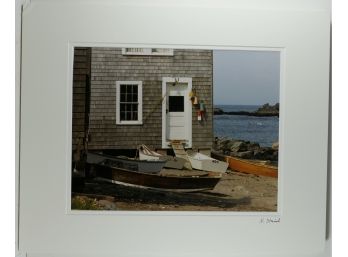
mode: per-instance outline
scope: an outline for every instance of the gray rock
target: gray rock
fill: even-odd
[[[224,111],[220,108],[215,107],[214,106],[213,111],[215,115],[219,115],[224,114]]]
[[[235,142],[231,145],[229,150],[232,152],[238,152],[247,151],[248,149],[248,148],[247,144],[243,141],[237,141]]]
[[[235,156],[240,158],[247,159],[251,159],[254,155],[253,151],[245,151],[243,152],[239,152],[235,153]]]
[[[249,144],[248,145],[248,151],[254,151],[260,149],[260,145],[257,143],[253,142]]]
[[[277,103],[274,105],[273,106],[268,103],[265,104],[256,111],[256,113],[263,114],[278,114],[279,116],[279,103]]]
[[[264,160],[268,160],[277,161],[278,159],[278,151],[274,150],[273,149],[268,147],[269,148],[260,148],[259,150],[255,150],[254,153],[254,158],[257,159]]]
[[[277,150],[279,149],[279,142],[274,142],[272,145],[272,149]]]
[[[222,154],[247,159],[258,159],[263,160],[278,161],[278,150],[271,147],[262,147],[256,142],[245,141],[241,140],[224,138],[220,138],[216,137],[214,143],[214,150]]]
[[[231,146],[232,148],[234,144],[237,144],[235,143],[239,141],[233,140],[229,140],[225,146],[226,151],[227,149],[230,150],[231,148]]]

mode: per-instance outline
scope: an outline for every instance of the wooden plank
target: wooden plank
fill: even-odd
[[[192,170],[192,167],[187,154],[183,146],[183,143],[185,143],[181,140],[171,140],[170,144],[176,156],[180,158],[185,159],[186,161],[184,165],[185,168],[189,170]]]

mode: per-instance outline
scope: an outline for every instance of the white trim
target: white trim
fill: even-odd
[[[136,48],[132,47],[134,48],[122,48],[122,55],[140,55],[157,56],[173,56],[174,54],[174,50],[169,48]],[[165,50],[162,52],[155,52],[151,51],[154,49],[158,49]],[[126,51],[126,49],[133,49],[136,51]]]
[[[142,96],[142,81],[116,81],[116,124],[119,125],[141,125],[143,124],[142,109],[143,105]],[[120,85],[134,85],[137,84],[138,86],[138,120],[136,121],[121,121],[119,112],[120,106]]]
[[[167,126],[166,121],[166,115],[167,87],[167,83],[172,83],[176,82],[181,83],[185,83],[188,85],[187,90],[187,92],[185,96],[185,112],[187,128],[186,129],[186,133],[188,133],[188,142],[186,143],[186,147],[191,148],[192,146],[192,104],[188,97],[189,92],[192,90],[192,78],[186,77],[163,77],[162,80],[162,100],[163,98],[162,105],[162,148],[169,148],[169,143],[166,139]]]

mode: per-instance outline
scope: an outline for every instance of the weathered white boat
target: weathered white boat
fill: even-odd
[[[183,159],[179,157],[167,156],[162,155],[156,152],[151,150],[145,145],[141,145],[138,149],[139,159],[142,160],[153,160],[151,161],[158,160],[163,160],[166,162],[165,163],[164,167],[168,168],[179,169],[183,169],[186,160]]]
[[[193,168],[196,169],[200,170],[216,172],[225,173],[228,167],[228,163],[226,162],[217,160],[201,153],[194,153],[190,155],[188,155],[188,157],[190,162]]]
[[[156,152],[151,150],[145,145],[142,145],[138,147],[139,159],[142,160],[159,160],[159,159],[164,156]]]

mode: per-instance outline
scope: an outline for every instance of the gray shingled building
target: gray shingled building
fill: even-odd
[[[200,149],[211,149],[213,140],[213,102],[213,54],[211,50],[196,50],[149,48],[133,48],[79,47],[74,50],[73,103],[73,125],[72,129],[73,150],[88,144],[88,150],[132,149],[136,149],[138,145],[144,144],[154,149],[164,149],[169,148],[169,142],[176,139],[183,140],[187,148]]]

